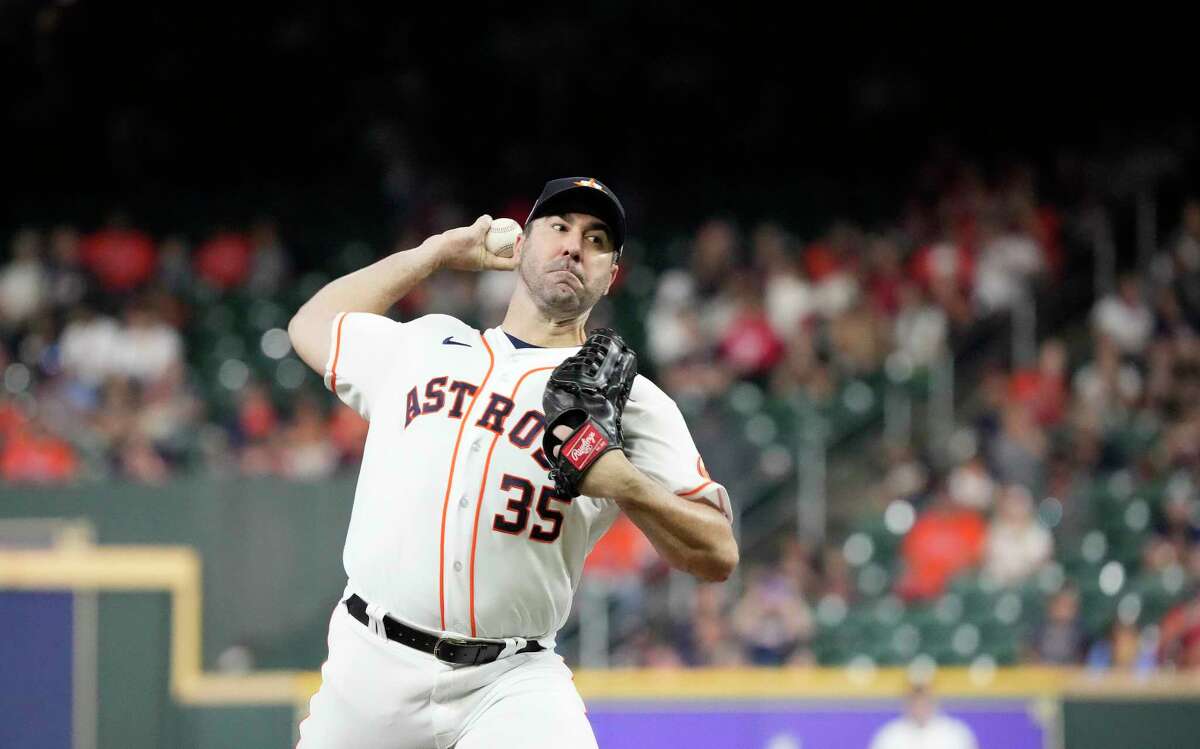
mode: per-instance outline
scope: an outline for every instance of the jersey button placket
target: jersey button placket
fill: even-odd
[[[469,606],[470,594],[466,560],[470,558],[474,527],[474,500],[480,489],[480,483],[483,478],[485,443],[491,432],[473,424],[479,417],[481,406],[477,405],[477,412],[471,415],[472,423],[467,426],[470,441],[467,445],[467,454],[461,462],[462,469],[460,475],[461,487],[457,502],[456,521],[458,531],[457,542],[453,550],[447,548],[447,560],[448,571],[453,577],[459,594],[451,618],[451,628],[461,632],[470,632]]]

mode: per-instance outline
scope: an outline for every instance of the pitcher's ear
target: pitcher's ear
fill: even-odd
[[[614,261],[612,268],[610,279],[604,293],[606,295],[608,294],[620,271],[620,266]]]

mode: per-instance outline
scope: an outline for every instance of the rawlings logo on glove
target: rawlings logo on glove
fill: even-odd
[[[610,329],[598,329],[591,333],[579,352],[563,361],[551,374],[543,398],[546,423],[543,440],[543,451],[553,465],[550,475],[556,486],[556,493],[565,498],[579,496],[579,486],[588,469],[608,450],[623,448],[621,417],[636,375],[636,355],[616,332]],[[568,436],[555,435],[556,429],[563,425],[571,430]]]
[[[608,443],[594,426],[590,424],[579,430],[562,448],[568,461],[578,468],[588,464],[593,452],[600,448],[601,454]]]

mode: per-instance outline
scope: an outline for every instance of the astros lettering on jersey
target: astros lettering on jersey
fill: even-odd
[[[579,348],[516,348],[499,327],[480,332],[448,315],[429,315],[404,324],[369,313],[341,313],[333,321],[324,385],[370,422],[344,553],[349,589],[397,619],[426,630],[482,638],[524,637],[552,646],[554,635],[567,619],[586,555],[615,520],[620,508],[613,500],[584,496],[568,499],[557,496],[547,474],[551,466],[541,448],[544,419],[541,399],[551,370]],[[709,478],[679,409],[671,398],[641,374],[635,381],[622,421],[626,452],[632,464],[685,500],[707,502],[730,518],[729,498],[723,486]]]

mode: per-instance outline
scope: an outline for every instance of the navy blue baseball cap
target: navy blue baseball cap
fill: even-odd
[[[541,216],[555,214],[559,215],[573,212],[593,215],[605,222],[610,228],[615,248],[618,255],[623,247],[626,231],[626,220],[624,208],[614,193],[606,186],[594,178],[571,177],[551,180],[545,186],[526,220],[526,224]]]

